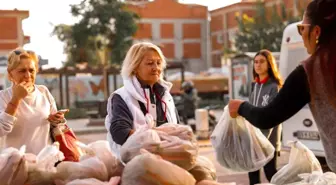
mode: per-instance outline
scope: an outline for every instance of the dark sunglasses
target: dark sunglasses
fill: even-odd
[[[33,51],[29,50],[23,50],[25,51],[18,50],[14,50],[14,53],[17,55],[19,55],[23,53],[34,54],[35,54]]]
[[[298,32],[302,37],[303,30],[304,32],[305,27],[309,27],[312,25],[308,24],[298,24],[297,27]]]

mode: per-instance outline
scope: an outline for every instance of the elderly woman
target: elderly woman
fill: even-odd
[[[136,129],[146,125],[146,114],[150,114],[158,126],[168,122],[171,123],[178,123],[178,117],[172,97],[169,92],[172,86],[172,84],[163,80],[163,76],[162,72],[166,65],[166,62],[160,48],[151,43],[143,42],[142,43],[134,44],[128,52],[123,63],[121,73],[124,86],[112,93],[108,101],[107,110],[108,108],[108,114],[105,121],[105,125],[108,131],[108,142],[109,140],[113,152],[120,158],[120,147],[125,143],[127,139]]]
[[[7,67],[8,77],[12,84],[12,86],[4,90],[0,91],[0,140],[3,148],[8,147],[18,148],[26,144],[26,152],[30,153],[37,154],[51,141],[49,133],[50,131],[50,122],[57,123],[64,121],[64,117],[63,113],[57,111],[54,99],[46,87],[39,85],[35,85],[35,79],[38,69],[38,59],[34,52],[25,50],[18,48],[11,52],[9,55]]]

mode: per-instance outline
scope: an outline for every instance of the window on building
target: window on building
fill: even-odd
[[[222,44],[224,43],[223,35],[222,34],[218,34],[220,35],[217,35],[217,43]]]

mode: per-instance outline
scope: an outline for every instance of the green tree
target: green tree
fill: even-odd
[[[86,29],[80,24],[70,25],[61,24],[56,26],[55,27],[53,33],[58,36],[58,39],[64,42],[64,52],[67,54],[66,63],[67,66],[73,66],[77,63],[88,62],[91,66],[100,63],[99,59],[97,55],[96,37],[92,36],[89,36]]]
[[[254,17],[250,17],[245,14],[236,16],[236,20],[238,21],[239,31],[236,36],[235,40],[235,44],[236,52],[256,52],[262,49],[268,49],[275,52],[280,51],[283,31],[288,24],[298,21],[302,18],[292,16],[287,12],[283,3],[281,5],[281,12],[280,14],[275,5],[272,9],[272,13],[270,17],[267,17],[266,7],[264,3],[258,0],[256,7],[256,14]]]
[[[113,63],[120,64],[125,55],[126,52],[132,43],[132,37],[135,33],[137,29],[136,21],[139,17],[134,13],[128,10],[127,9],[126,4],[118,0],[84,0],[79,4],[75,5],[71,5],[71,14],[80,20],[75,25],[65,25],[63,24],[55,26],[53,33],[55,35],[62,41],[65,43],[65,52],[68,56],[67,61],[70,65],[81,62],[87,62],[92,65],[103,62],[98,53],[105,52],[109,52],[108,63]]]

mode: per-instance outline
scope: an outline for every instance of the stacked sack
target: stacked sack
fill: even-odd
[[[121,152],[122,161],[114,156],[107,141],[97,141],[87,145],[79,142],[77,144],[83,153],[78,162],[64,161],[64,154],[60,152],[58,143],[46,146],[37,156],[32,154],[25,154],[24,146],[19,150],[11,148],[3,150],[0,154],[0,185],[76,185],[95,184],[100,185],[157,185],[161,184],[182,185],[194,185],[197,183],[201,185],[217,185],[216,181],[216,173],[214,165],[206,158],[198,155],[198,147],[197,142],[190,127],[168,123],[155,128],[140,129],[133,133],[122,147]],[[56,167],[54,163],[58,163]]]
[[[176,185],[195,185],[196,182],[192,175],[185,170],[163,159],[159,156],[149,153],[148,154],[145,150],[141,150],[142,154],[135,156],[132,160],[128,162],[124,170],[122,177],[122,185],[159,185],[163,184]]]
[[[22,185],[26,184],[31,185],[65,185],[69,184],[72,185],[95,184],[118,185],[120,182],[120,176],[124,167],[115,156],[111,152],[107,141],[98,141],[87,145],[81,144],[81,147],[85,148],[87,153],[83,154],[79,162],[60,161],[64,160],[64,155],[59,149],[59,144],[56,142],[43,148],[37,156],[32,154],[25,154],[25,148],[23,147],[19,150],[12,148],[5,149],[0,154],[0,185]],[[56,162],[60,162],[56,168],[55,166]]]
[[[198,146],[190,127],[174,124],[167,123],[159,127],[150,129],[145,128],[136,130],[127,140],[121,148],[121,159],[124,163],[128,163],[133,158],[140,154],[140,149],[144,149],[154,154],[160,155],[163,159],[173,163],[173,164],[177,165],[186,170],[190,170],[196,163],[196,159],[198,155]]]
[[[79,162],[67,162],[69,161],[62,162],[56,167],[57,171],[53,178],[57,185],[61,185],[92,184],[115,184],[115,185],[119,184],[120,178],[122,172],[124,167],[117,158],[113,155],[111,150],[107,141],[97,141],[86,145],[82,143],[77,143],[84,153],[81,157]]]
[[[167,123],[157,127],[141,128],[136,130],[121,147],[121,159],[126,165],[125,171],[127,169],[131,171],[123,174],[122,179],[123,184],[125,179],[134,179],[136,174],[142,171],[149,171],[153,170],[155,176],[166,178],[169,170],[167,169],[180,168],[179,170],[172,170],[177,172],[182,171],[185,173],[175,173],[178,174],[191,174],[192,180],[187,177],[181,179],[188,181],[179,183],[180,182],[178,178],[174,180],[171,184],[187,184],[189,183],[194,184],[203,180],[216,180],[216,173],[215,168],[211,161],[201,156],[198,156],[198,144],[191,128],[187,126],[169,123]],[[135,164],[144,163],[145,160],[148,164],[155,161],[160,161],[161,165],[145,166],[137,165],[131,168],[127,168],[128,165],[134,166],[134,160],[139,161]],[[133,184],[136,185],[149,184],[147,185],[156,184],[153,182],[140,183],[141,179],[134,180]],[[140,152],[143,150],[148,151],[152,155],[146,154],[145,156]],[[154,182],[161,182],[158,179]],[[141,176],[137,176],[136,177],[141,178]]]

